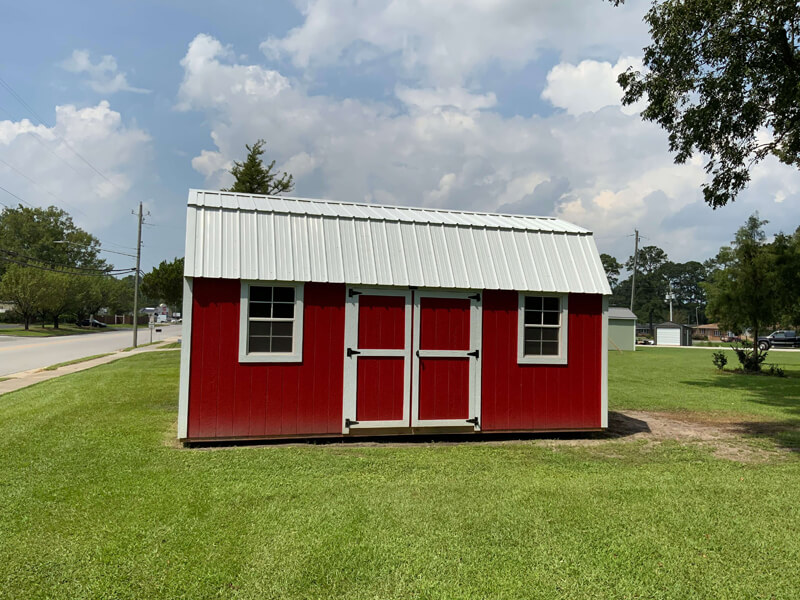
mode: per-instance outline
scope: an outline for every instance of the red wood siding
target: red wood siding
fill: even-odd
[[[601,358],[606,349],[602,347],[602,299],[601,295],[570,294],[568,309],[568,365],[521,365],[517,363],[518,311],[518,293],[511,291],[485,291],[483,295],[482,400],[482,429],[486,431],[532,429],[538,430],[596,428],[601,427]]]
[[[469,415],[469,358],[421,358],[419,369],[419,419],[426,420],[467,419]]]
[[[420,302],[420,349],[469,350],[470,340],[470,300],[457,298],[421,297]]]
[[[405,298],[401,296],[360,295],[358,306],[358,347],[373,349],[401,349],[405,347]]]
[[[282,364],[239,363],[239,339],[240,281],[196,278],[193,284],[192,348],[188,421],[188,438],[248,437],[337,433],[341,431],[343,374],[345,285],[306,283],[304,295],[304,315],[303,362]]]
[[[405,362],[402,357],[358,357],[357,370],[357,421],[366,421],[399,420],[403,418],[403,410],[404,404],[407,400],[404,394],[404,380]]]

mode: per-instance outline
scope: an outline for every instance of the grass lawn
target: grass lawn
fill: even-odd
[[[680,598],[790,598],[800,589],[800,456],[783,451],[752,465],[721,459],[699,445],[608,440],[581,446],[545,441],[498,444],[416,444],[369,447],[335,444],[185,450],[174,447],[179,354],[167,352],[135,356],[0,396],[0,598]],[[714,411],[756,419],[786,420],[797,416],[799,379],[779,380],[714,374],[709,351],[649,349],[611,357],[611,408]]]
[[[105,328],[99,328],[79,327],[72,323],[61,323],[58,329],[53,328],[52,324],[43,325],[39,324],[31,324],[29,330],[26,331],[23,326],[8,328],[0,328],[0,335],[20,337],[55,337],[96,333],[101,333],[105,331],[124,329],[132,329],[131,325],[109,325]]]
[[[101,354],[93,355],[80,358],[51,365],[42,369],[44,371],[49,371],[56,370],[62,367],[81,363],[108,356],[113,353],[103,353]]]

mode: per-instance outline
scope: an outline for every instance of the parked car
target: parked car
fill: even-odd
[[[758,338],[758,346],[760,350],[765,351],[771,348],[787,348],[800,347],[800,339],[798,339],[796,331],[784,330],[780,330],[772,333],[767,336]]]
[[[95,319],[85,319],[77,322],[76,324],[81,327],[89,327],[106,328],[107,326],[106,324]]]
[[[742,342],[742,338],[738,336],[731,336],[725,335],[720,337],[720,341],[722,342],[729,343],[738,343]]]

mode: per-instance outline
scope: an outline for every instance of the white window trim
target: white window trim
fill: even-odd
[[[559,365],[566,365],[568,361],[568,294],[534,292],[524,293],[519,293],[518,313],[517,364]],[[556,297],[560,299],[561,313],[561,319],[559,333],[559,355],[529,356],[524,355],[524,312],[525,300],[526,296],[545,297]]]
[[[241,281],[240,308],[239,363],[297,363],[302,362],[303,348],[303,300],[304,284],[295,282],[263,281]],[[269,287],[295,287],[295,306],[292,338],[293,342],[292,352],[282,353],[248,352],[249,312],[249,290],[251,285]]]

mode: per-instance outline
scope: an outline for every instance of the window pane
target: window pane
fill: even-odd
[[[543,324],[550,325],[558,325],[559,321],[560,313],[558,312],[542,312],[543,320]]]
[[[295,287],[274,287],[273,290],[273,300],[276,302],[289,302],[293,303],[295,299]]]
[[[271,316],[270,311],[272,304],[268,303],[250,302],[249,305],[249,317],[269,318]]]
[[[272,352],[292,352],[292,337],[272,337]]]
[[[267,336],[271,335],[272,327],[272,323],[268,322],[258,321],[250,321],[250,336]]]
[[[272,322],[272,335],[276,336],[287,337],[291,337],[293,333],[293,322]]]
[[[557,297],[543,297],[543,306],[544,310],[551,311],[560,311],[560,299]]]
[[[524,333],[524,342],[536,342],[541,341],[541,328],[535,327],[526,327]]]
[[[542,313],[537,311],[530,311],[526,310],[524,320],[526,325],[538,325],[542,323]]]
[[[525,296],[525,310],[542,310],[542,297],[538,296]]]
[[[553,341],[558,342],[559,336],[559,329],[555,328],[545,328],[541,330],[541,339],[544,341]]]
[[[532,355],[541,355],[541,342],[525,342],[524,347],[524,354],[529,356]]]
[[[259,301],[271,301],[272,297],[272,292],[273,288],[264,286],[255,286],[251,285],[249,289],[250,289],[250,300]]]
[[[558,355],[558,342],[542,342],[542,355]]]
[[[284,304],[275,303],[273,306],[273,318],[294,318],[294,304]]]
[[[270,341],[270,337],[250,336],[249,341],[249,352],[269,352]]]

